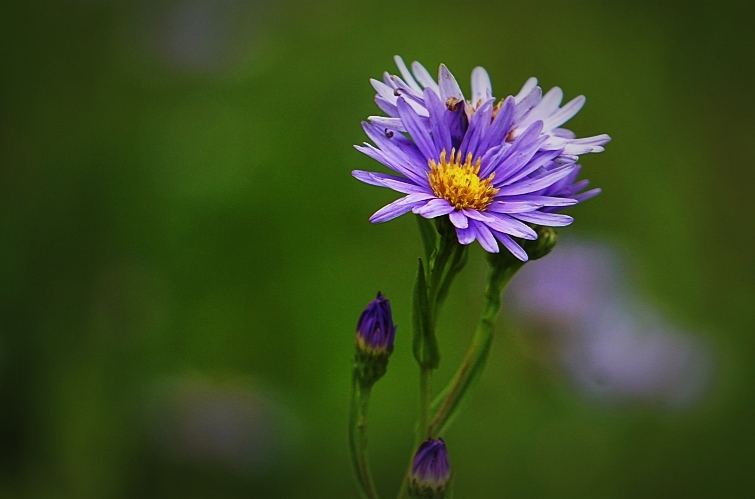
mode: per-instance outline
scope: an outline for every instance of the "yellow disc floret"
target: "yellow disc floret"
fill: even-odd
[[[465,209],[484,210],[492,201],[499,189],[492,186],[492,182],[495,174],[493,173],[484,180],[479,177],[481,158],[472,163],[473,156],[470,152],[462,164],[461,154],[457,155],[455,150],[451,149],[450,160],[447,161],[445,148],[440,155],[439,162],[432,160],[427,161],[431,169],[428,175],[429,183],[435,195],[446,200],[458,209]]]

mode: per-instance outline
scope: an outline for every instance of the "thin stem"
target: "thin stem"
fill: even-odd
[[[352,389],[350,401],[349,420],[349,437],[350,455],[359,486],[361,496],[370,499],[377,499],[378,496],[373,485],[366,452],[367,444],[367,420],[368,406],[371,388],[362,386],[355,371],[352,381]]]
[[[495,321],[501,305],[501,295],[505,286],[522,265],[521,262],[506,266],[491,266],[485,293],[485,300],[483,309],[469,349],[462,364],[452,380],[439,396],[435,404],[438,408],[430,423],[429,432],[433,435],[439,435],[445,432],[463,401],[468,391],[478,380],[488,358],[493,338]]]
[[[431,435],[428,432],[430,421],[430,407],[432,399],[432,368],[420,367],[420,409],[419,422],[417,432],[417,446]]]
[[[447,264],[455,248],[459,245],[456,239],[445,236],[441,236],[439,249],[433,261],[429,279],[429,291],[428,295],[429,301],[433,307],[433,320],[437,314],[437,308],[439,308],[438,298],[443,278],[447,271]]]
[[[422,324],[426,329],[414,332],[435,340],[435,332],[438,315],[453,280],[466,263],[467,248],[459,245],[455,230],[448,219],[437,221],[437,238],[428,229],[428,224],[424,221],[420,221],[420,229],[423,239],[426,256],[429,260],[427,269],[426,282],[421,291],[426,294],[426,319]],[[407,497],[408,480],[411,470],[414,454],[421,443],[433,436],[430,425],[430,417],[432,402],[432,371],[437,365],[437,349],[434,360],[426,363],[418,356],[420,367],[420,379],[419,388],[420,394],[419,415],[415,441],[406,474],[398,494],[399,498]],[[418,275],[418,287],[425,276],[425,275]],[[423,301],[415,301],[415,307]],[[431,250],[434,242],[437,246]],[[415,309],[415,315],[421,311]],[[420,270],[422,265],[420,260]]]

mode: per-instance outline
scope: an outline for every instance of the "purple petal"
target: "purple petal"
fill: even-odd
[[[497,232],[494,232],[495,237],[512,253],[515,257],[524,262],[528,261],[528,256],[524,250],[509,236],[505,234]]]
[[[528,124],[538,120],[543,120],[550,116],[553,112],[557,110],[560,103],[563,97],[563,91],[558,87],[554,87],[547,92],[537,106],[534,107],[523,121],[521,126],[525,126]]]
[[[398,111],[395,105],[376,94],[375,98],[375,102],[379,109],[391,117],[398,117]]]
[[[478,146],[490,126],[492,111],[492,100],[488,100],[477,110],[470,121],[469,127],[463,139],[460,149],[463,161],[468,153],[472,153],[474,159],[477,155]]]
[[[449,99],[453,99],[458,102],[462,102],[464,98],[460,88],[454,77],[445,65],[441,63],[439,70],[439,78],[438,76],[440,95],[441,101],[446,105],[448,105]]]
[[[492,85],[487,71],[481,67],[476,67],[472,72],[471,78],[472,98],[471,102],[473,106],[477,106],[483,102],[492,98]]]
[[[382,223],[393,219],[410,211],[416,206],[423,204],[428,199],[432,198],[433,194],[412,194],[401,198],[387,205],[376,212],[370,217],[370,222],[375,223]]]
[[[427,185],[427,173],[429,169],[427,161],[415,144],[403,135],[363,122],[364,131],[380,150],[381,154],[391,163],[386,165],[421,185]]]
[[[368,118],[369,122],[377,127],[400,132],[407,132],[400,118],[387,117],[377,116],[369,116]]]
[[[492,212],[488,213],[483,213],[473,210],[464,210],[464,213],[470,218],[484,223],[492,229],[501,232],[509,234],[513,236],[531,240],[537,239],[537,235],[532,228],[517,220],[505,214]]]
[[[402,79],[395,75],[390,77],[392,82],[395,86],[394,95],[400,96],[406,98],[408,104],[410,104],[417,114],[423,117],[427,117],[428,113],[424,105],[424,102],[421,91],[416,91],[405,83]]]
[[[579,201],[577,202],[582,202],[586,200],[596,196],[602,192],[601,188],[596,188],[577,195],[574,197]]]
[[[449,218],[452,224],[457,228],[464,229],[468,228],[469,222],[467,217],[461,210],[457,210],[449,213]]]
[[[416,91],[421,94],[422,90],[416,82],[403,60],[399,55],[394,56],[394,61],[398,68],[403,78],[410,87]]]
[[[531,195],[519,195],[510,197],[504,196],[500,197],[496,197],[496,201],[491,206],[499,201],[507,204],[512,203],[514,204],[519,203],[530,203],[542,206],[568,206],[577,204],[577,200],[568,198]]]
[[[471,219],[470,224],[474,229],[478,240],[483,249],[491,253],[499,253],[499,247],[490,229],[484,223]]]
[[[495,201],[486,208],[486,212],[499,213],[517,213],[531,211],[544,207],[544,205],[539,203],[513,201],[515,202],[507,202]]]
[[[571,155],[579,155],[591,153],[599,153],[604,151],[604,148],[601,146],[585,145],[577,144],[567,144],[563,149],[563,153]]]
[[[518,94],[514,98],[517,104],[534,89],[537,85],[537,79],[531,76],[525,83]]]
[[[573,221],[572,217],[565,215],[533,211],[533,212],[515,214],[512,216],[526,222],[532,223],[545,226],[557,227],[570,225]]]
[[[544,120],[544,130],[551,130],[561,125],[576,115],[582,108],[586,100],[584,96],[578,96],[570,101],[561,108],[559,109]]]
[[[569,174],[576,167],[573,165],[567,165],[555,169],[535,178],[499,188],[498,195],[504,195],[527,194],[547,187]]]
[[[432,135],[432,139],[436,149],[439,151],[445,150],[450,153],[452,145],[449,123],[445,120],[448,111],[435,92],[428,88],[424,90],[424,97],[425,103],[430,114],[430,120]]]
[[[429,185],[427,179],[426,173],[407,161],[402,161],[390,154],[385,150],[381,150],[376,148],[370,144],[366,143],[362,146],[354,146],[357,150],[383,164],[389,168],[403,175],[419,185]],[[416,170],[420,170],[418,173]]]
[[[576,135],[570,130],[563,128],[554,128],[550,133],[554,136],[567,139],[575,139]]]
[[[496,176],[494,181],[494,185],[498,186],[511,176],[517,173],[534,155],[547,136],[543,137],[539,136],[542,130],[542,122],[538,121],[529,126],[524,133],[520,135],[509,149],[498,158],[493,161],[497,163],[495,171]]]
[[[430,88],[437,94],[439,94],[439,85],[435,81],[428,71],[419,62],[415,61],[412,64],[412,70],[416,79],[423,87]]]
[[[394,89],[384,83],[374,79],[370,79],[370,83],[379,96],[388,102],[395,105],[398,97],[394,94]]]
[[[505,179],[500,184],[496,181],[496,185],[509,185],[523,178],[549,163],[561,153],[557,150],[555,151],[544,151],[536,154],[536,155],[529,159],[528,163],[516,173]]]
[[[508,96],[499,109],[497,114],[484,137],[480,142],[478,149],[480,151],[488,151],[490,148],[504,144],[506,137],[509,132],[511,127],[514,108],[514,97]]]
[[[516,99],[516,105],[513,117],[513,121],[517,126],[517,128],[523,128],[527,125],[520,125],[520,123],[527,113],[536,105],[540,102],[542,93],[540,87],[535,86],[524,96],[520,99]]]
[[[476,237],[476,233],[473,227],[469,224],[468,228],[462,228],[456,227],[456,231],[458,239],[460,244],[467,245],[473,242]]]
[[[368,184],[384,187],[406,194],[424,193],[428,192],[426,188],[421,187],[405,179],[387,174],[357,170],[353,170],[352,175],[359,180]]]
[[[425,156],[425,160],[438,158],[440,151],[436,151],[432,140],[427,131],[427,129],[421,121],[419,117],[402,97],[398,101],[397,106],[401,119],[410,135],[421,152]]]
[[[433,218],[448,214],[455,210],[455,207],[451,205],[447,200],[436,198],[432,199],[422,206],[414,207],[413,212],[422,216],[425,218]]]

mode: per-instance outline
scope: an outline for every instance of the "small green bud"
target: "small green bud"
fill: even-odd
[[[521,245],[528,255],[530,260],[536,260],[548,255],[555,246],[558,240],[558,234],[552,227],[536,226],[534,229],[538,236],[536,240],[524,240]]]

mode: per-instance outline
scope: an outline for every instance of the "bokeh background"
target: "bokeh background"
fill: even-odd
[[[368,78],[394,71],[394,53],[432,68],[445,61],[466,91],[473,66],[487,67],[497,96],[515,93],[527,77],[537,76],[545,89],[559,84],[568,98],[585,93],[588,104],[569,126],[581,136],[608,132],[613,138],[605,153],[583,158],[584,173],[604,194],[570,211],[577,222],[562,231],[564,246],[512,284],[484,379],[447,437],[458,497],[750,497],[755,493],[753,469],[755,352],[754,230],[749,201],[753,188],[755,21],[749,2],[364,2],[337,0],[79,2],[6,2],[0,8],[0,497],[355,497],[346,449],[346,415],[354,328],[358,314],[379,288],[391,299],[399,330],[389,372],[373,394],[370,441],[374,475],[383,496],[394,495],[411,450],[418,378],[410,347],[409,298],[420,244],[411,215],[374,227],[367,217],[395,195],[352,179],[351,169],[380,169],[351,146],[364,140],[359,121],[377,112]],[[480,308],[486,265],[477,246],[443,313],[440,336],[443,359],[435,380],[441,385],[462,358]]]

